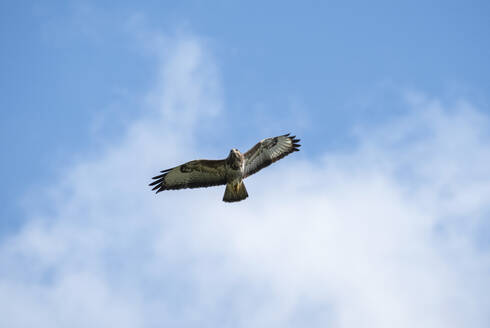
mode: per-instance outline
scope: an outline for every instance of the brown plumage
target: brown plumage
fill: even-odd
[[[299,151],[300,144],[298,142],[301,140],[288,134],[262,140],[244,154],[240,153],[237,149],[232,149],[226,159],[220,160],[195,160],[170,169],[163,170],[160,175],[153,177],[154,181],[150,184],[157,193],[166,190],[171,190],[187,188],[209,187],[226,184],[227,185],[223,199],[226,202],[233,202],[242,200],[248,197],[248,193],[242,180],[269,165],[295,151]]]

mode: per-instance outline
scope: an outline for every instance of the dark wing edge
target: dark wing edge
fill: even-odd
[[[272,138],[268,138],[261,141],[244,154],[245,160],[245,169],[244,178],[253,174],[275,162],[296,151],[299,151],[300,144],[299,143],[300,139],[296,139],[296,136],[290,136],[290,133]]]
[[[173,190],[189,188],[209,187],[226,184],[225,165],[225,160],[195,160],[170,169],[163,170],[159,173],[164,173],[151,178],[155,180],[148,185],[153,186],[152,190],[156,190],[156,193],[166,190]]]

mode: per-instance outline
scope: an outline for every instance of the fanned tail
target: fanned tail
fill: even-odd
[[[223,197],[223,201],[226,202],[235,202],[240,201],[248,197],[248,194],[244,184],[242,180],[238,182],[232,183],[228,183],[226,186],[225,192]]]

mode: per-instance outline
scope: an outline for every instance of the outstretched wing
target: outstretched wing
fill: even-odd
[[[288,134],[271,138],[264,139],[258,143],[252,148],[244,154],[245,160],[245,167],[244,178],[253,174],[265,167],[295,151],[299,151],[300,144],[297,143],[301,140],[296,138],[296,136],[289,136],[289,132]]]
[[[156,193],[166,190],[189,188],[207,187],[226,184],[225,167],[225,160],[194,160],[173,168],[161,171],[163,174],[153,177],[154,181],[148,185],[154,186],[152,190],[157,190]]]

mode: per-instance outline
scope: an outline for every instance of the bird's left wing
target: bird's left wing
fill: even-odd
[[[249,176],[268,166],[274,162],[295,151],[299,151],[300,144],[297,143],[301,140],[296,138],[296,136],[291,136],[287,134],[271,138],[264,139],[258,143],[252,148],[244,154],[245,160],[245,167],[244,178]]]
[[[190,188],[207,187],[226,184],[225,160],[194,160],[173,168],[161,171],[163,174],[153,177],[154,181],[150,184],[157,193],[166,190]]]

